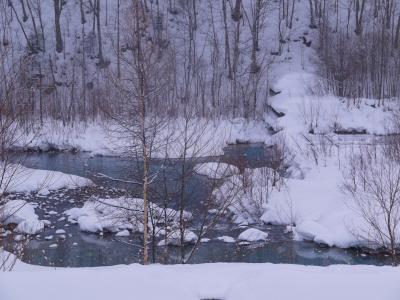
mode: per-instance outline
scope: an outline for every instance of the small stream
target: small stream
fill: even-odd
[[[4,241],[5,249],[12,251],[23,242],[23,261],[38,265],[65,267],[87,267],[134,263],[141,262],[142,255],[140,246],[143,240],[141,234],[132,234],[128,237],[117,237],[109,232],[103,235],[80,232],[78,225],[67,222],[62,213],[69,208],[82,206],[85,201],[92,197],[112,198],[127,195],[139,195],[136,185],[108,179],[108,177],[129,180],[138,172],[140,164],[128,159],[117,157],[93,157],[85,153],[74,154],[66,152],[57,152],[53,153],[25,153],[24,165],[33,168],[59,171],[90,178],[96,183],[96,187],[88,187],[71,190],[64,189],[56,191],[51,191],[49,195],[44,196],[21,194],[12,195],[17,199],[22,199],[37,203],[36,211],[40,219],[51,220],[51,225],[28,241],[22,242],[15,242],[12,236]],[[324,266],[334,264],[359,264],[388,265],[392,262],[389,257],[382,255],[369,255],[358,249],[346,249],[330,248],[310,242],[293,241],[290,233],[286,233],[283,226],[260,225],[254,226],[270,234],[268,241],[260,243],[252,243],[245,245],[238,243],[227,243],[215,239],[221,236],[229,236],[236,238],[245,228],[241,228],[223,219],[220,224],[211,230],[206,236],[210,241],[201,243],[189,263],[228,262],[241,262],[258,263],[262,262],[299,264]],[[249,144],[247,145],[233,145],[225,147],[224,156],[198,159],[189,162],[190,168],[199,162],[221,161],[235,164],[240,167],[252,168],[264,166],[269,166],[270,149],[261,144]],[[190,199],[189,211],[195,212],[198,206],[210,191],[207,177],[195,174],[189,178],[187,192]],[[170,188],[175,189],[174,182],[178,177],[179,163],[171,163],[161,160],[155,160],[152,164],[152,172],[162,169],[168,178]],[[149,252],[155,251],[156,263],[178,263],[180,254],[177,247],[157,247]],[[61,228],[66,232],[62,234],[54,233]]]

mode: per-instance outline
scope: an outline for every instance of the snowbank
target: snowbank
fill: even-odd
[[[10,173],[6,172],[3,190],[10,192],[25,192],[38,191],[39,193],[44,190],[54,190],[62,188],[72,188],[91,184],[90,180],[82,177],[51,171],[29,169],[21,166],[17,166],[10,170]],[[23,200],[13,200],[7,202],[0,210],[0,219],[2,223],[6,225],[11,224],[17,224],[15,231],[19,233],[31,234],[35,234],[43,230],[45,223],[39,220],[34,210],[34,205]],[[7,178],[8,174],[12,174]]]
[[[201,157],[219,155],[223,153],[223,149],[227,144],[234,143],[238,141],[247,142],[265,142],[270,135],[264,121],[249,121],[244,119],[238,118],[232,120],[224,119],[210,121],[205,119],[193,119],[185,126],[185,120],[178,118],[166,122],[159,131],[157,137],[162,147],[157,147],[153,152],[152,156],[162,158],[167,155],[171,158],[178,158],[183,156],[185,142],[184,137],[185,130],[187,130],[188,145],[190,145],[186,151],[186,157]],[[64,127],[62,124],[55,121],[48,121],[31,136],[36,136],[29,145],[22,144],[19,146],[43,151],[56,150],[73,150],[89,152],[93,155],[124,155],[132,143],[132,138],[122,135],[118,135],[114,125],[100,120],[86,125],[82,124],[76,124],[72,127],[68,126]],[[165,141],[168,137],[169,143]]]
[[[262,231],[255,228],[250,228],[241,233],[238,237],[238,240],[243,241],[253,242],[262,241],[266,241],[268,237],[268,233],[266,233]]]
[[[130,233],[126,228],[125,230],[123,230],[117,233],[115,236],[120,237],[127,237],[131,234]]]
[[[34,206],[31,204],[23,200],[13,200],[7,202],[0,211],[0,223],[5,225],[12,224],[17,224],[15,231],[19,233],[31,234],[35,234],[43,230],[45,225],[43,221],[40,221],[34,210]]]
[[[155,265],[145,266],[137,265],[91,268],[77,268],[59,269],[29,266],[18,262],[14,272],[0,272],[0,298],[7,300],[31,299],[36,300],[49,300],[92,299],[101,300],[134,298],[150,300],[169,299],[173,300],[180,299],[190,300],[207,299],[225,299],[236,300],[251,299],[255,300],[276,299],[284,300],[303,299],[324,299],[328,300],[351,299],[376,300],[376,299],[397,300],[400,294],[400,288],[397,281],[400,276],[400,269],[392,267],[350,266],[341,265],[326,267],[313,267],[296,265],[272,264],[225,264],[179,265],[167,266]],[[38,289],[45,281],[47,290]],[[175,288],[178,281],[180,288]]]
[[[236,242],[234,238],[229,236],[221,236],[216,238],[218,239],[216,240],[222,241],[226,243],[234,243]]]
[[[46,194],[51,190],[55,190],[63,188],[74,188],[88,185],[93,183],[88,179],[81,177],[53,171],[31,169],[16,165],[10,165],[6,168],[2,183],[1,190],[11,193],[14,192],[37,192],[40,194]],[[13,224],[17,224],[15,231],[19,233],[31,234],[35,234],[43,230],[45,222],[38,219],[34,209],[34,205],[23,200],[12,200],[7,202],[4,206],[0,208],[0,220],[4,225]]]
[[[167,234],[167,238],[162,240],[158,243],[158,246],[162,246],[169,245],[177,246],[181,245],[181,234],[179,230],[173,230],[173,231]],[[186,244],[193,244],[198,240],[198,236],[193,232],[189,230],[185,230],[183,236],[183,243]]]
[[[91,180],[79,176],[71,175],[60,172],[26,168],[20,165],[10,165],[6,167],[5,177],[1,189],[10,192],[28,192],[37,191],[39,194],[46,195],[49,190],[55,190],[63,188],[76,188],[92,184]]]
[[[311,168],[304,179],[288,179],[285,183],[285,187],[280,191],[275,190],[270,196],[261,220],[267,223],[288,225],[289,224],[295,224],[294,232],[297,239],[314,241],[318,243],[345,248],[364,243],[365,241],[359,240],[357,232],[361,231],[368,227],[353,208],[352,200],[345,197],[340,188],[342,181],[342,174],[335,158],[330,158],[327,162],[326,166],[321,165]]]
[[[303,72],[293,72],[284,75],[277,81],[275,88],[282,91],[280,94],[271,98],[271,104],[276,111],[286,114],[282,117],[276,119],[274,126],[284,130],[288,136],[295,138],[300,133],[308,133],[311,129],[316,133],[329,133],[341,131],[364,131],[369,134],[386,134],[390,127],[390,123],[393,109],[397,107],[397,103],[388,101],[385,106],[379,107],[374,105],[376,101],[372,99],[360,99],[356,101],[353,99],[340,99],[334,96],[322,94],[320,84],[321,80],[318,76],[311,73]]]
[[[282,92],[270,99],[272,107],[279,113],[284,113],[281,117],[275,119],[273,126],[280,131],[279,135],[285,138],[288,148],[295,156],[295,160],[288,172],[290,176],[280,190],[274,189],[269,195],[268,200],[263,203],[263,213],[261,219],[264,223],[280,224],[284,225],[295,224],[293,231],[295,239],[302,240],[308,240],[323,244],[345,248],[357,245],[371,245],[371,241],[363,240],[359,236],[364,236],[369,227],[356,211],[353,201],[345,196],[341,189],[343,178],[340,164],[345,164],[348,154],[354,151],[353,145],[368,144],[375,138],[371,135],[385,134],[391,130],[390,123],[392,116],[392,110],[396,108],[396,103],[387,100],[385,106],[376,107],[373,99],[343,99],[330,95],[324,94],[321,88],[321,78],[311,73],[298,70],[294,72],[288,72],[279,77],[273,88]],[[351,135],[345,136],[336,134],[340,132],[362,132],[366,135],[355,136]],[[319,134],[327,135],[328,139],[322,140]],[[319,161],[316,165],[314,156],[318,157]]]

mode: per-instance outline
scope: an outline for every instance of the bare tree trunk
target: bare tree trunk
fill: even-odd
[[[242,16],[241,11],[241,7],[242,5],[241,0],[236,0],[235,3],[234,12],[233,10],[232,18],[235,22],[239,22]]]
[[[355,31],[356,35],[361,35],[363,27],[362,29],[363,16],[365,5],[365,0],[361,0],[362,2],[360,6],[360,0],[356,0],[356,27]]]
[[[85,24],[86,22],[85,14],[83,6],[83,1],[85,0],[80,0],[80,10],[81,20],[81,24]]]
[[[121,69],[120,48],[121,48],[120,45],[120,0],[117,0],[117,75],[119,79],[121,76]]]
[[[227,14],[226,1],[224,0],[220,0],[222,1],[223,13],[224,26],[225,46],[225,67],[228,67],[228,78],[231,79],[232,79],[232,69],[230,53],[229,33],[228,29],[227,20]]]
[[[41,30],[42,44],[42,51],[44,52],[46,51],[46,47],[45,38],[43,22],[42,17],[42,13],[41,4],[40,0],[37,0],[37,11],[39,19],[40,26]]]
[[[315,20],[315,13],[314,9],[313,0],[309,0],[310,16],[310,23],[309,27],[312,29],[318,28],[317,27]]]
[[[96,6],[95,4],[96,9],[95,11],[97,22],[97,26],[98,44],[98,50],[99,66],[102,67],[103,67],[105,63],[103,55],[102,46],[101,26],[100,17],[100,8],[101,4],[100,0],[96,0]]]
[[[39,41],[39,36],[38,32],[34,15],[33,15],[31,7],[29,3],[29,0],[27,0],[27,2],[26,3],[31,17],[33,29],[35,34],[36,46],[36,47],[34,48],[42,50],[41,49]]]
[[[240,22],[236,22],[235,36],[234,47],[233,68],[233,114],[234,118],[238,112],[238,86],[237,69],[238,69],[240,50],[239,52],[240,32]]]
[[[62,8],[62,0],[53,0],[54,8],[55,25],[56,45],[56,50],[59,54],[60,53],[63,51],[63,45],[61,29],[60,20]]]
[[[23,14],[23,22],[26,22],[28,20],[28,16],[25,8],[24,0],[20,0],[22,10]]]
[[[400,16],[399,14],[398,19],[396,29],[394,41],[394,49],[398,49],[399,47],[400,31]]]
[[[138,97],[139,103],[140,127],[141,134],[141,141],[143,160],[143,214],[144,212],[143,221],[144,228],[143,237],[143,262],[145,265],[149,263],[148,246],[148,222],[149,218],[148,211],[148,201],[149,169],[149,155],[147,146],[146,133],[146,115],[145,84],[143,60],[142,56],[141,41],[141,32],[139,14],[139,1],[136,1],[135,7],[136,27],[136,58],[139,86],[139,93]]]

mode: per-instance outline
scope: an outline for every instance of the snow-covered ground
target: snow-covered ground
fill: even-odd
[[[299,134],[307,133],[311,130],[315,133],[331,133],[345,130],[350,131],[355,130],[360,132],[364,131],[369,134],[384,134],[391,131],[391,122],[393,115],[393,110],[399,107],[396,101],[389,101],[383,106],[375,106],[377,100],[371,99],[343,99],[321,92],[320,86],[322,79],[313,73],[299,71],[283,75],[278,79],[274,88],[282,92],[278,95],[274,96],[271,100],[271,104],[276,111],[286,115],[276,119],[275,128],[284,130],[286,134],[294,138]]]
[[[310,240],[320,243],[326,244],[330,246],[348,247],[364,242],[357,239],[357,230],[361,230],[365,226],[356,211],[352,210],[350,200],[345,197],[340,188],[342,177],[336,160],[331,160],[328,165],[324,166],[323,165],[312,168],[306,175],[305,179],[288,179],[284,187],[280,192],[276,191],[271,194],[267,204],[265,204],[265,211],[261,218],[265,223],[282,224],[297,224],[294,230],[296,238]]]
[[[55,190],[63,188],[73,188],[80,187],[92,184],[91,180],[78,176],[55,171],[51,171],[27,168],[21,165],[9,165],[3,169],[5,174],[2,181],[3,183],[2,190],[9,192],[37,192],[42,195],[46,195],[51,190]]]
[[[19,300],[23,299],[40,300],[51,300],[92,299],[101,300],[133,298],[150,300],[169,299],[173,300],[180,299],[226,299],[235,300],[252,299],[256,300],[273,299],[287,300],[300,299],[324,299],[328,300],[349,299],[375,300],[379,299],[390,300],[397,300],[400,295],[400,287],[397,282],[400,275],[400,269],[393,267],[347,266],[341,265],[326,267],[317,267],[277,264],[224,264],[180,265],[165,266],[157,265],[146,266],[136,265],[121,265],[112,267],[59,269],[33,266],[17,262],[14,272],[0,272],[0,298],[6,300]]]

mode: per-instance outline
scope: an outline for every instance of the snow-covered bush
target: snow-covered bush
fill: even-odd
[[[263,207],[267,202],[270,194],[275,186],[282,180],[275,170],[268,167],[262,167],[264,168],[250,169],[245,169],[241,174],[232,176],[226,179],[224,183],[219,188],[215,189],[213,193],[217,200],[220,201],[228,197],[232,197],[232,201],[229,203],[228,210],[233,216],[234,222],[238,224],[245,224],[258,223],[263,211]]]
[[[398,160],[398,152],[393,152],[392,144],[382,144],[380,145],[360,147],[359,151],[350,157],[348,166],[344,172],[344,190],[347,194],[354,202],[351,203],[352,207],[361,217],[365,222],[366,226],[362,228],[356,228],[354,233],[359,238],[368,242],[374,247],[385,247],[391,254],[395,255],[400,245],[400,164]]]

